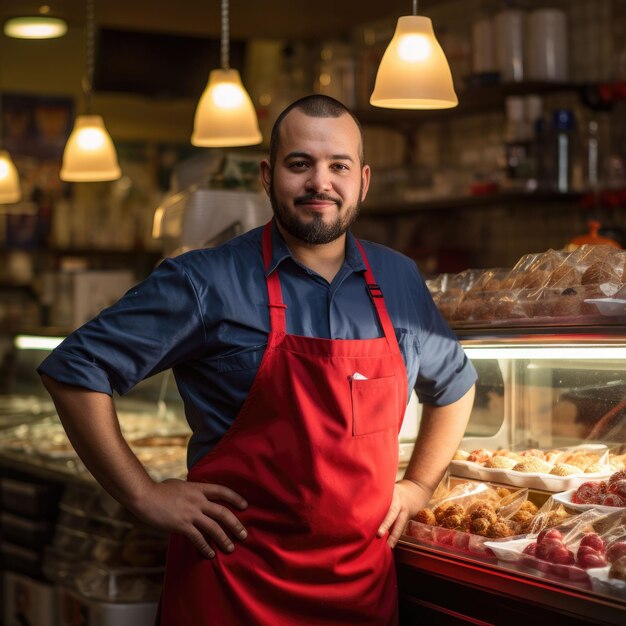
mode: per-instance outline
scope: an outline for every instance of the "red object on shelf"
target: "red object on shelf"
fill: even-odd
[[[599,244],[610,245],[614,247],[621,248],[621,246],[614,240],[607,237],[604,237],[598,234],[601,224],[599,221],[591,220],[588,223],[589,231],[587,234],[576,237],[570,241],[570,245],[577,246],[581,246],[585,244]]]

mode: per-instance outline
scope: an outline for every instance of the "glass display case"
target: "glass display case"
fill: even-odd
[[[444,480],[426,509],[409,523],[396,554],[401,592],[402,623],[475,624],[521,623],[532,618],[533,623],[604,624],[626,624],[626,488],[626,417],[626,327],[567,327],[478,329],[457,331],[478,373],[475,403],[463,441]],[[561,544],[551,552],[538,546],[548,539]],[[584,556],[589,543],[598,554]],[[492,509],[477,521],[487,505]]]

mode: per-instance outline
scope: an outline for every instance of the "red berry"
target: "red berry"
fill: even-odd
[[[536,552],[537,544],[536,542],[532,542],[525,547],[522,552],[527,555],[534,556]]]
[[[609,486],[618,481],[626,479],[626,469],[622,469],[615,472],[609,477],[608,482],[607,480]]]
[[[580,547],[590,547],[595,550],[603,554],[605,550],[605,545],[603,540],[598,534],[594,533],[589,533],[582,538],[580,542]]]
[[[599,504],[601,495],[606,489],[606,485],[601,482],[587,481],[579,486],[575,493],[573,494],[572,501],[579,504]]]
[[[608,492],[615,494],[619,496],[624,499],[626,499],[626,479],[621,479],[608,484]]]
[[[593,550],[587,553],[580,554],[579,550],[578,562],[578,566],[584,569],[594,568],[599,567],[604,567],[607,563],[607,558],[603,555]]]
[[[603,496],[601,503],[604,506],[618,507],[622,507],[626,506],[626,500],[615,494],[611,493]]]
[[[537,537],[537,543],[542,543],[544,540],[551,539],[562,541],[562,534],[558,529],[554,528],[549,528],[541,530]]]
[[[607,547],[606,554],[607,558],[610,562],[614,562],[619,558],[626,556],[626,540],[622,539],[620,540],[616,540],[610,543]]]
[[[544,560],[550,559],[549,558],[550,553],[555,549],[562,548],[566,550],[567,549],[561,541],[557,539],[546,538],[542,541],[537,543],[535,554],[536,558]]]
[[[548,560],[553,563],[565,565],[571,565],[575,563],[575,558],[573,552],[567,549],[567,547],[563,544],[560,546],[556,546],[548,551]]]

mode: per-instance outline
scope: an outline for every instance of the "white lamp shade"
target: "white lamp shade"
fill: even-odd
[[[20,200],[22,195],[19,176],[14,164],[9,154],[6,150],[0,150],[0,204],[16,203]]]
[[[102,117],[98,115],[81,115],[76,118],[74,126],[64,150],[60,178],[65,181],[72,182],[93,182],[114,180],[120,177],[121,173],[114,145],[105,127]]]
[[[443,51],[435,37],[431,20],[423,16],[404,16],[399,18],[394,35],[384,54],[377,72],[374,90],[370,99],[371,104],[378,107],[400,109],[439,109],[455,107],[459,102],[454,89],[450,69]]]
[[[256,113],[252,102],[243,85],[238,71],[233,69],[217,69],[210,72],[207,86],[201,96],[196,109],[191,143],[196,146],[207,147],[232,147],[259,144],[262,140],[262,135],[259,129]]]
[[[67,33],[67,23],[62,19],[50,16],[23,16],[8,19],[4,25],[4,32],[6,36],[15,38],[28,39],[46,39],[62,37]]]

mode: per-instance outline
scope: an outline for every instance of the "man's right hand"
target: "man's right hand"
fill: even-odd
[[[219,501],[227,503],[241,510],[245,509],[248,505],[244,498],[225,486],[209,483],[191,482],[175,479],[169,479],[159,483],[155,483],[144,493],[136,504],[130,507],[137,516],[153,526],[186,536],[205,558],[213,558],[215,554],[214,545],[226,553],[231,553],[235,548],[232,537],[243,541],[247,536],[247,531],[235,515]]]

